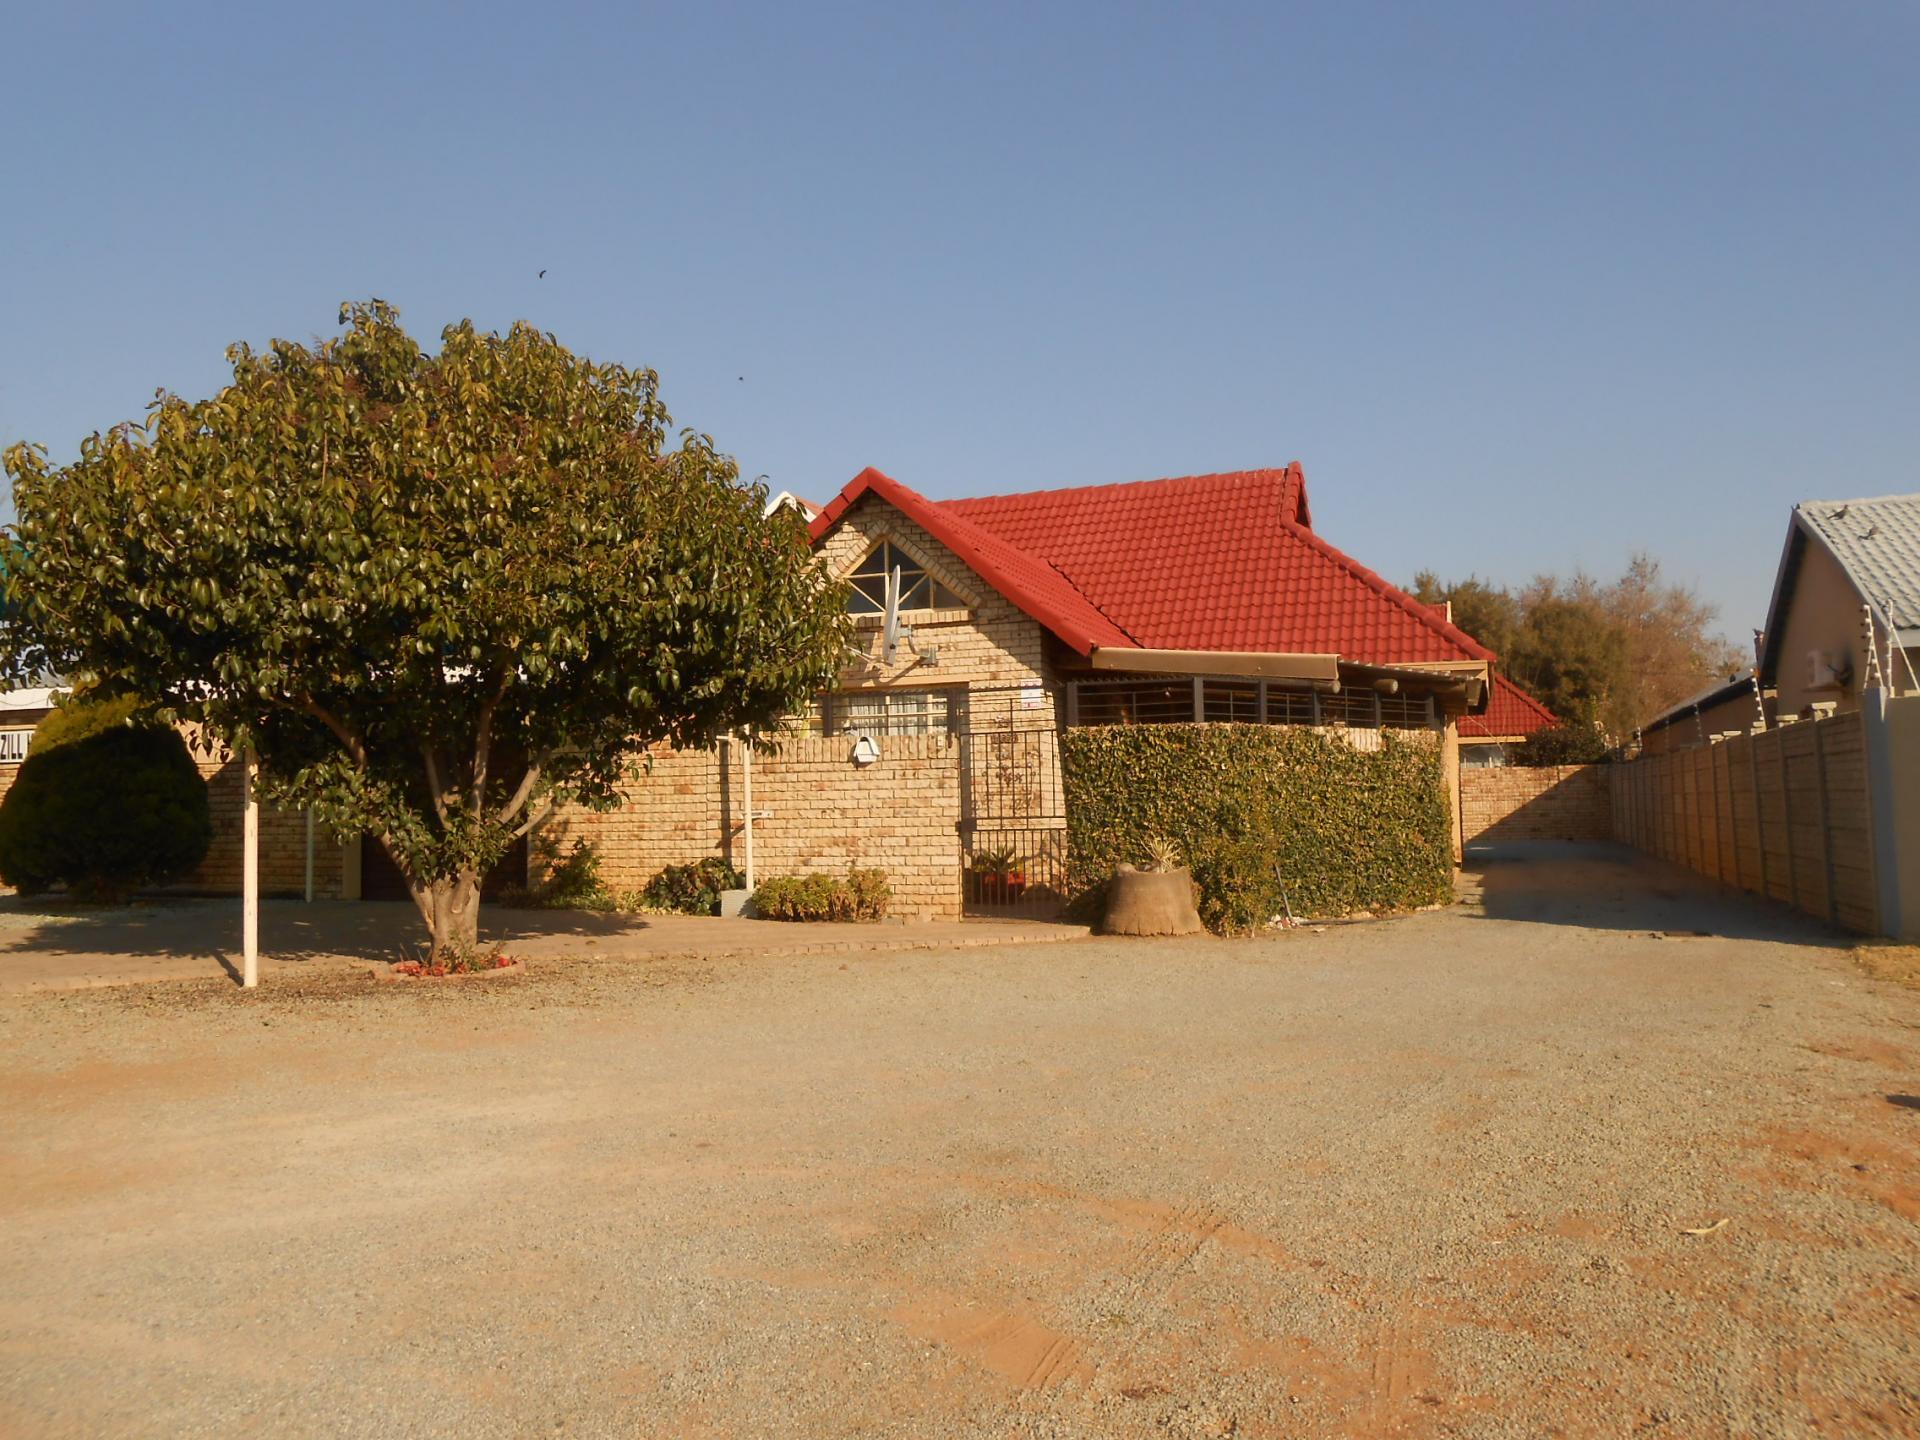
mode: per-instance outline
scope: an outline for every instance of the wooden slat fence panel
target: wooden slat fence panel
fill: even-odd
[[[1876,933],[1879,919],[1863,716],[1854,712],[1616,765],[1611,776],[1616,839],[1650,854],[1857,931]]]

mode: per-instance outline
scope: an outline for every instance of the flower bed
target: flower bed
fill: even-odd
[[[436,963],[420,960],[401,961],[374,967],[370,972],[373,979],[386,981],[442,979],[455,980],[493,977],[523,972],[525,967],[524,961],[498,951],[489,955],[472,957],[466,962]]]

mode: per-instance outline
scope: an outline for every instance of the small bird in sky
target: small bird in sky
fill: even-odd
[[[543,279],[547,272],[546,269],[541,269],[538,273],[537,278]]]
[[[744,376],[742,375],[737,377],[738,380],[742,382],[744,381]]]

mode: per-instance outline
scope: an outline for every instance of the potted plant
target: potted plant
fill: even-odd
[[[969,866],[971,896],[976,902],[990,904],[1011,904],[1017,902],[1027,887],[1027,878],[1014,851],[1010,848],[977,852]]]

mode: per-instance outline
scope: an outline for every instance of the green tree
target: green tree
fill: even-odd
[[[697,745],[726,730],[777,722],[834,672],[845,640],[844,599],[822,580],[797,519],[761,514],[764,497],[705,436],[685,431],[672,449],[655,373],[586,361],[524,323],[503,335],[452,325],[431,356],[403,331],[395,309],[378,300],[342,308],[343,333],[319,343],[230,348],[233,383],[201,403],[160,395],[145,420],[88,437],[73,465],[50,467],[43,448],[15,445],[4,458],[15,487],[20,562],[8,572],[10,660],[19,668],[106,677],[261,757],[263,797],[312,810],[333,829],[377,835],[403,873],[438,950],[475,944],[481,876],[558,801],[611,805],[631,747],[658,740]]]

